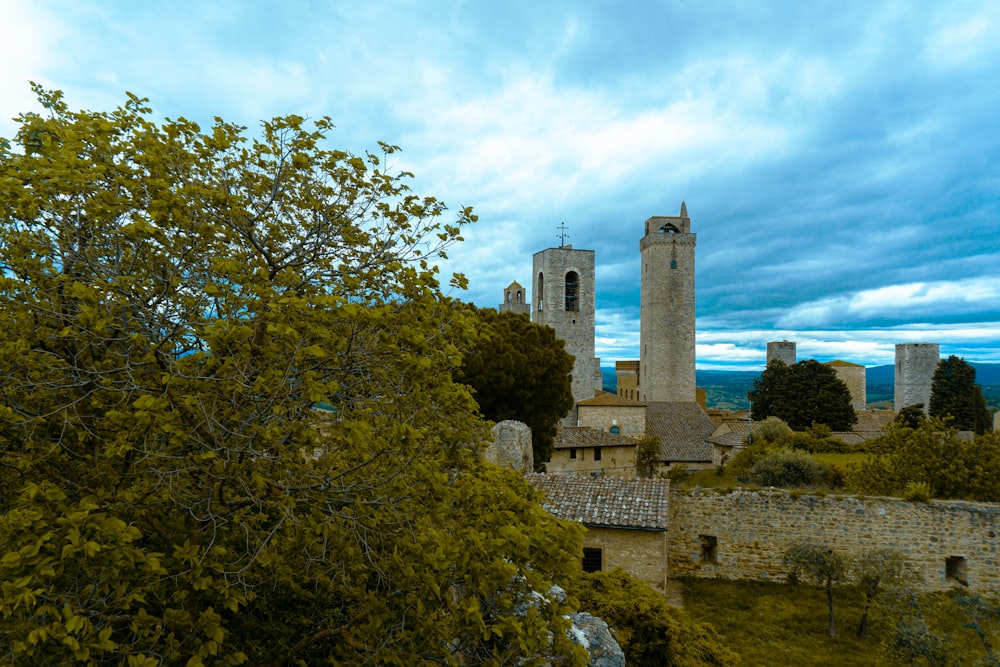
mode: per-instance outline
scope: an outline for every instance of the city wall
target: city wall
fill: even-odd
[[[818,543],[849,554],[871,548],[888,547],[904,553],[922,576],[921,589],[946,590],[963,584],[976,591],[1000,591],[1000,547],[996,538],[1000,528],[1000,505],[958,501],[933,501],[929,503],[912,503],[886,498],[863,498],[840,495],[810,495],[778,490],[739,490],[728,493],[699,489],[689,492],[670,492],[669,576],[786,581],[786,572],[782,565],[782,552],[795,541]]]

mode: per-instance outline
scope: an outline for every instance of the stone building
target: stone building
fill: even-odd
[[[533,322],[553,328],[557,336],[565,342],[566,351],[575,358],[572,374],[572,389],[574,403],[592,397],[601,386],[601,377],[595,371],[595,259],[593,250],[577,250],[568,246],[544,250],[533,255],[533,281],[532,292],[534,300]],[[569,427],[576,423],[575,408],[562,422]]]
[[[511,312],[530,315],[530,301],[528,300],[526,291],[518,282],[514,281],[504,291],[504,296],[503,301],[498,308],[499,312]]]
[[[618,478],[609,477],[593,478],[532,473],[525,477],[546,496],[545,508],[557,518],[582,523],[587,529],[583,542],[583,570],[598,571],[619,567],[663,590],[668,574],[668,515],[669,481],[660,479]]]
[[[645,402],[696,401],[695,362],[695,257],[696,235],[690,231],[691,222],[685,205],[682,201],[679,217],[655,216],[645,220],[645,234],[640,242],[641,263],[640,364],[638,380],[639,400]]]
[[[895,371],[894,408],[897,412],[908,406],[920,403],[924,405],[924,412],[928,411],[930,402],[932,379],[940,358],[939,345],[932,343],[906,343],[895,345]]]
[[[836,372],[837,376],[847,387],[850,393],[852,406],[856,412],[866,410],[866,369],[863,365],[839,360],[825,362],[830,367]]]
[[[640,439],[646,431],[646,404],[606,392],[601,391],[591,398],[577,403],[578,417],[578,425]]]
[[[589,427],[561,427],[555,437],[553,453],[546,465],[546,471],[553,475],[573,475],[634,477],[636,469],[636,451],[638,440],[631,437]]]
[[[786,341],[775,341],[767,343],[767,349],[766,364],[769,365],[774,361],[781,361],[788,366],[794,365],[797,361],[796,342]]]
[[[615,365],[616,375],[616,390],[618,395],[626,399],[638,400],[639,360],[618,360]]]

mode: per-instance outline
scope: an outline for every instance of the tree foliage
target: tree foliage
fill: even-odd
[[[777,359],[771,362],[758,378],[754,379],[753,388],[748,394],[751,404],[751,418],[758,421],[774,416],[784,420],[794,431],[801,431],[810,427],[813,423],[824,424],[835,431],[847,431],[857,421],[848,388],[838,377],[835,370],[829,366],[812,360],[806,360],[789,366]]]
[[[957,429],[973,431],[978,434],[986,433],[991,427],[990,414],[980,387],[976,383],[976,372],[974,367],[963,359],[953,355],[939,362],[932,379],[930,404],[928,414],[933,417],[951,418],[951,425]]]
[[[479,334],[474,345],[465,351],[460,369],[456,375],[456,381],[469,385],[484,417],[495,422],[510,419],[523,422],[531,428],[535,469],[539,468],[551,458],[557,424],[574,406],[571,382],[573,357],[565,351],[565,345],[552,328],[532,323],[527,315],[470,307],[476,314]]]
[[[814,581],[825,588],[828,608],[828,633],[830,637],[836,637],[834,609],[833,586],[844,579],[848,569],[849,561],[845,556],[826,546],[808,543],[794,543],[786,549],[783,559],[784,564],[788,568],[790,580],[795,583],[803,576]]]
[[[882,435],[868,443],[870,450],[875,453],[862,463],[850,465],[846,475],[846,484],[850,490],[862,494],[906,497],[925,487],[932,498],[956,498],[1000,503],[1000,434],[989,433],[970,439],[964,437],[955,429],[938,418],[928,418],[919,422],[918,428],[911,428],[898,421],[888,425]]]
[[[644,435],[639,441],[636,447],[636,473],[638,477],[645,478],[652,478],[656,473],[657,467],[662,458],[662,445],[659,437],[651,435]]]
[[[398,664],[573,664],[581,659],[566,640],[563,604],[537,601],[526,614],[525,601],[571,571],[580,547],[580,528],[555,521],[538,506],[536,492],[517,475],[486,469],[476,454],[487,433],[467,388],[451,380],[477,322],[442,296],[434,263],[475,217],[465,208],[446,224],[442,202],[410,194],[407,175],[387,172],[394,146],[360,157],[322,147],[332,124],[290,116],[263,123],[260,138],[247,140],[243,128],[218,120],[207,132],[185,119],[154,123],[144,100],[132,96],[114,112],[71,112],[59,94],[35,89],[46,112],[22,114],[15,144],[0,148],[0,374],[0,646],[8,664]]]
[[[682,610],[669,606],[664,596],[650,585],[617,568],[609,571],[583,574],[572,583],[568,591],[579,599],[581,609],[605,620],[614,631],[626,657],[627,664],[644,665],[669,665],[675,667],[729,666],[738,664],[738,657],[725,647],[722,639],[712,626],[694,621]]]
[[[856,636],[866,639],[870,637],[869,626],[869,614],[874,603],[886,590],[914,584],[918,573],[910,566],[909,559],[899,551],[888,548],[865,549],[850,562],[851,575],[864,597],[864,602]]]
[[[747,471],[737,476],[738,480],[761,486],[791,488],[830,488],[840,486],[841,479],[830,464],[821,461],[804,451],[787,448],[779,448],[765,451],[755,459]]]

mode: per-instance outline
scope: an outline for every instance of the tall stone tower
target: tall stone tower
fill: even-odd
[[[575,403],[595,396],[595,254],[593,250],[575,250],[570,245],[541,251],[533,255],[533,321],[553,328],[557,336],[565,342],[565,348],[575,359],[572,375],[572,390]],[[565,425],[575,425],[575,410],[563,420]]]
[[[652,217],[645,221],[645,236],[640,240],[641,262],[641,297],[640,364],[638,382],[639,400],[644,402],[679,401],[696,402],[695,358],[695,256],[696,234],[691,233],[686,204],[682,202],[679,217]]]
[[[499,304],[498,312],[512,312],[530,315],[530,303],[526,296],[526,291],[518,282],[514,281],[504,291],[504,296],[503,303]]]
[[[778,360],[782,361],[785,365],[790,366],[797,363],[797,351],[795,342],[787,341],[774,341],[767,343],[767,349],[766,364],[770,365],[772,361]]]
[[[922,403],[926,414],[930,405],[931,387],[934,373],[940,360],[939,344],[930,343],[907,343],[895,345],[895,367],[894,408],[897,412],[903,408],[918,403]]]

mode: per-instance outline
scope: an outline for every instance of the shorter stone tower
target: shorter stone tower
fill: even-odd
[[[767,357],[766,364],[770,365],[772,361],[779,360],[788,366],[794,365],[797,361],[797,357],[796,342],[787,341],[775,341],[767,343]]]
[[[518,282],[514,281],[504,290],[504,298],[498,309],[501,312],[512,312],[530,315],[530,303],[527,298],[526,291]]]
[[[596,375],[595,370],[595,254],[593,250],[577,250],[568,245],[544,250],[533,255],[533,278],[532,293],[534,301],[532,320],[536,323],[552,327],[558,337],[564,341],[566,351],[575,358],[572,374],[572,390],[575,403],[595,396]],[[576,425],[575,409],[563,419],[563,425]]]
[[[640,360],[620,360],[616,362],[617,394],[620,397],[638,401],[638,385]]]
[[[826,362],[836,373],[838,378],[847,386],[851,396],[852,407],[857,411],[866,409],[866,369],[863,365],[839,360]]]
[[[894,408],[897,412],[904,408],[917,403],[922,403],[925,414],[929,408],[933,375],[940,360],[939,344],[931,343],[906,343],[895,345],[895,371]]]

